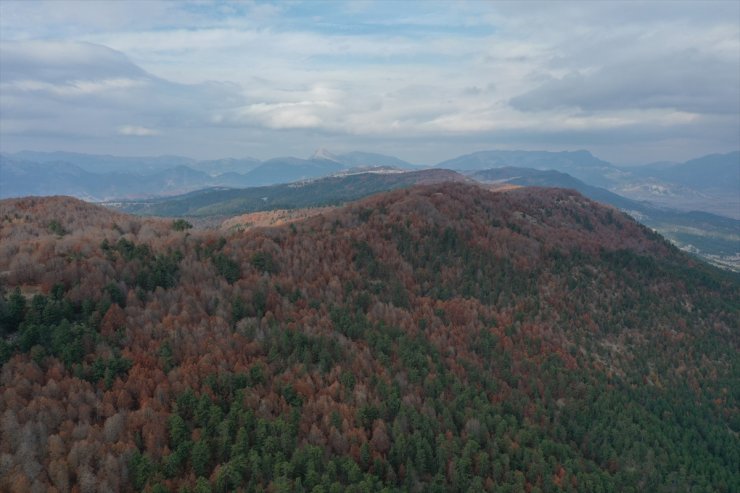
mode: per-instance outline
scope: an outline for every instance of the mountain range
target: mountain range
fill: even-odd
[[[443,161],[435,166],[439,167],[461,171],[482,170],[504,167],[514,167],[561,171],[596,186],[607,187],[624,179],[626,172],[607,162],[597,158],[587,151],[581,150],[572,152],[520,151],[483,151],[461,156],[451,160]]]
[[[65,194],[96,201],[178,194],[214,186],[249,187],[286,183],[326,176],[355,168],[388,167],[409,170],[433,167],[464,171],[472,171],[506,167],[561,171],[592,185],[601,187],[629,198],[685,211],[699,210],[740,219],[740,152],[711,155],[681,163],[660,163],[626,168],[619,167],[597,158],[585,150],[568,152],[524,151],[481,151],[438,163],[433,166],[414,165],[394,157],[376,153],[354,152],[336,155],[320,148],[311,158],[282,157],[261,161],[250,158],[201,161],[175,156],[145,157],[121,157],[58,152],[48,153],[24,151],[12,154],[0,154],[0,197],[32,195]]]
[[[635,200],[649,202],[653,205],[686,211],[698,210],[740,219],[740,151],[710,155],[680,163],[664,163],[642,166],[618,167],[595,157],[587,151],[563,152],[528,151],[482,151],[440,163],[436,166],[463,171],[470,171],[506,167],[531,168],[541,170],[553,170],[566,173],[590,185],[601,187]]]
[[[199,161],[179,156],[140,157],[125,157],[58,152],[49,153],[24,151],[12,154],[0,154],[0,198],[33,195],[68,195],[94,201],[174,195],[213,186],[247,187],[285,183],[325,176],[359,167],[393,166],[402,169],[416,169],[413,165],[396,158],[377,154],[357,152],[335,155],[321,149],[308,159],[280,157],[262,161],[250,158]]]
[[[417,166],[388,155],[358,152],[335,155],[325,149],[319,149],[308,159],[289,157],[271,159],[263,162],[249,158],[200,161],[174,156],[136,158],[65,153],[24,152],[0,155],[0,197],[66,194],[94,201],[104,201],[129,212],[158,215],[219,216],[277,209],[340,204],[385,190],[450,179],[460,181],[463,177],[443,170],[456,170],[471,179],[483,182],[505,182],[512,185],[573,188],[591,198],[629,212],[634,217],[668,237],[683,249],[702,256],[717,265],[740,270],[740,152],[711,155],[681,163],[654,163],[641,167],[621,168],[595,157],[587,151],[559,152],[533,151],[481,151],[442,162],[432,167]]]

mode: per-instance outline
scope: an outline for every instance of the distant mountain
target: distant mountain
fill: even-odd
[[[282,157],[262,161],[252,158],[204,160],[200,161],[179,156],[127,157],[61,152],[44,152],[22,151],[17,153],[0,155],[0,197],[11,197],[27,195],[69,195],[94,201],[171,195],[216,186],[243,187],[265,186],[323,177],[359,167],[391,166],[403,169],[419,169],[410,164],[391,156],[360,152],[336,155],[323,148],[316,151],[310,159]]]
[[[251,186],[261,186],[282,183],[286,183],[325,176],[345,169],[344,165],[335,161],[323,158],[314,158],[306,160],[292,157],[283,157],[268,160],[245,175]]]
[[[396,157],[373,153],[363,152],[351,152],[337,156],[338,160],[345,165],[350,167],[387,166],[410,170],[411,169],[417,169],[420,167],[397,158]]]
[[[642,208],[641,204],[599,187],[588,185],[568,174],[553,170],[539,170],[531,168],[509,167],[498,168],[478,171],[465,174],[478,181],[485,182],[504,182],[521,186],[552,187],[573,189],[578,191],[593,200],[623,209],[629,209]]]
[[[73,164],[62,162],[31,162],[0,156],[0,198],[33,195],[69,195],[90,200],[103,200],[124,197],[141,197],[183,193],[209,184],[211,179],[207,174],[182,165],[149,172],[145,174],[116,172],[94,173]]]
[[[190,167],[205,172],[214,177],[229,173],[240,174],[246,173],[257,167],[262,163],[260,160],[252,158],[226,158],[222,159],[199,161]]]
[[[196,164],[196,160],[180,156],[157,156],[133,157],[89,154],[66,152],[46,152],[22,151],[6,156],[23,161],[39,163],[66,163],[76,166],[93,173],[121,172],[128,173],[147,174],[179,166],[192,166]]]
[[[359,167],[365,168],[376,167],[392,167],[409,170],[418,168],[407,162],[391,156],[362,152],[354,152],[336,155],[321,147],[314,153],[310,159],[303,159],[292,157],[273,158],[267,161],[245,174],[245,181],[249,182],[249,186],[259,186],[293,182],[303,180],[317,178],[337,173],[346,170]]]
[[[421,168],[395,157],[367,152],[350,152],[337,155],[321,147],[309,158],[284,157],[261,161],[251,158],[205,160],[199,161],[179,156],[123,157],[62,152],[23,152],[0,155],[0,198],[32,194],[65,194],[96,201],[173,195],[215,186],[250,187],[288,183],[378,167],[412,170]],[[659,162],[641,167],[620,168],[595,157],[587,151],[550,152],[542,151],[493,151],[477,152],[439,163],[435,167],[463,171],[478,171],[495,168],[523,168],[558,171],[578,179],[591,186],[598,187],[639,202],[649,201],[655,206],[685,211],[698,210],[740,219],[740,152],[707,156],[682,163]]]
[[[619,181],[625,175],[624,171],[609,163],[593,156],[590,152],[583,150],[558,152],[536,151],[516,151],[495,150],[491,151],[481,151],[438,163],[436,167],[458,170],[480,170],[505,167],[523,167],[544,170],[554,170],[564,172],[589,183],[598,186],[607,187]]]
[[[636,200],[649,201],[655,205],[688,211],[693,210],[700,210],[740,219],[740,151],[724,154],[714,154],[691,160],[683,163],[654,165],[630,168],[628,176],[622,182],[610,188],[615,192]]]
[[[341,204],[380,192],[420,184],[438,183],[452,181],[468,181],[465,177],[453,171],[433,169],[407,172],[368,172],[323,178],[305,182],[241,189],[232,189],[218,188],[198,191],[180,196],[140,201],[129,201],[119,202],[109,205],[126,212],[146,215],[167,216],[203,216],[244,214],[250,212]]]
[[[740,220],[740,152],[710,155],[682,163],[658,162],[643,166],[620,168],[595,157],[587,151],[559,152],[531,151],[493,151],[477,152],[439,163],[437,167],[468,171],[507,167],[530,168],[541,170],[554,170],[566,173],[590,185],[600,187],[637,201],[649,201],[654,205],[685,211],[700,210]]]
[[[61,193],[78,197],[92,197],[87,193],[88,183],[95,180],[96,175],[74,165],[52,162],[43,164],[11,158],[0,155],[0,198],[33,195],[57,195]]]
[[[197,160],[180,156],[149,156],[133,157],[61,152],[47,152],[21,151],[13,154],[4,154],[6,158],[27,162],[33,162],[41,164],[52,163],[66,163],[83,169],[90,172],[99,174],[113,172],[143,174],[148,174],[180,166],[187,166],[193,169],[207,173],[212,176],[217,176],[228,172],[245,173],[260,165],[262,161],[252,158],[229,158],[209,160]]]
[[[325,159],[275,158],[262,163],[251,158],[197,161],[176,157],[134,158],[66,153],[40,153],[24,151],[20,153],[0,156],[0,198],[30,195],[68,195],[95,201],[172,195],[215,186],[248,187],[285,183],[325,176],[347,169],[343,164]]]
[[[657,178],[668,182],[686,186],[698,190],[715,190],[733,191],[740,194],[740,151],[723,154],[714,154],[687,161],[683,163],[657,167],[635,168],[633,172],[637,176]]]
[[[311,158],[311,160],[318,161],[327,161],[341,163],[339,157],[332,153],[328,149],[322,148],[318,148],[314,153]]]

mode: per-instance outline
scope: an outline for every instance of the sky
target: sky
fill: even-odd
[[[740,149],[740,1],[553,2],[249,1],[1,1],[0,6],[0,151],[65,151],[127,155],[181,155],[195,158],[309,156],[320,146],[337,153],[359,150],[394,155],[415,163],[431,164],[466,153],[491,149],[560,150],[588,149],[601,158],[621,165],[684,160],[715,152],[727,152]]]

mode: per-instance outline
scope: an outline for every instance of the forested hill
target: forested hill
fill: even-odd
[[[228,233],[188,229],[187,223],[134,218],[76,201],[45,206],[44,199],[0,200],[0,271],[3,277],[0,394],[0,491],[29,491],[349,491],[660,492],[679,491],[728,492],[740,490],[740,335],[740,283],[737,277],[694,260],[624,214],[566,190],[527,188],[495,193],[473,185],[447,183],[387,192],[289,225]]]

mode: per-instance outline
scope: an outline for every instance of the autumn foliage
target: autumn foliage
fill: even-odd
[[[281,215],[281,226],[215,230],[174,227],[172,222],[127,216],[66,197],[0,200],[0,269],[2,281],[0,360],[0,491],[524,491],[673,491],[737,491],[740,486],[738,380],[740,285],[737,279],[690,258],[624,214],[563,189],[522,189],[494,192],[467,184],[443,184],[393,191],[336,209]]]

